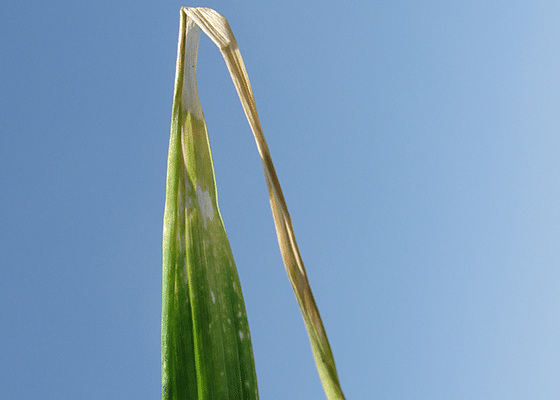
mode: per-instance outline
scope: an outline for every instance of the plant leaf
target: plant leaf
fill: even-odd
[[[181,16],[172,121],[169,149],[163,245],[162,363],[162,399],[258,399],[257,382],[249,330],[239,279],[226,233],[218,207],[214,172],[207,131],[196,88],[196,67],[200,28],[182,11]]]
[[[303,262],[296,241],[289,213],[258,117],[256,106],[248,76],[237,43],[226,19],[215,11],[208,8],[193,8],[183,7],[183,11],[186,15],[188,20],[194,21],[210,38],[219,48],[226,63],[254,136],[261,159],[267,184],[271,206],[280,248],[285,267],[301,310],[309,337],[316,365],[326,394],[329,400],[344,399],[343,393],[339,381],[332,353],[320,315],[311,290]]]

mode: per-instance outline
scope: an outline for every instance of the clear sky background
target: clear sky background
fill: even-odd
[[[190,4],[174,1],[6,1],[2,7],[0,30],[0,399],[160,399],[161,242],[167,156],[180,6],[210,6],[227,17],[236,35],[253,87],[262,123],[291,212],[300,247],[329,337],[347,399],[560,399],[560,3],[556,1],[223,1]],[[202,36],[198,70],[200,94],[209,129],[217,175],[220,206],[243,285],[262,399],[324,399],[305,329],[278,250],[263,174],[255,144],[221,56],[210,40]]]

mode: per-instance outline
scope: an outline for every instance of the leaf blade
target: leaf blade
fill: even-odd
[[[249,330],[239,278],[218,206],[214,171],[206,127],[196,90],[196,62],[200,30],[181,13],[181,20],[172,122],[168,162],[168,172],[164,221],[163,263],[162,348],[162,395],[164,399],[207,399],[222,398],[259,399]]]
[[[278,240],[284,264],[301,311],[308,333],[315,361],[326,395],[329,400],[345,399],[339,380],[331,348],[313,295],[308,280],[306,271],[296,241],[291,219],[263,132],[259,120],[255,101],[248,75],[236,41],[233,33],[226,19],[214,10],[207,8],[195,8],[183,7],[185,14],[196,23],[219,48],[225,61],[253,134],[261,159],[265,176]]]

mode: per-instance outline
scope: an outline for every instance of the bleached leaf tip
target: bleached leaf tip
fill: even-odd
[[[213,42],[222,50],[226,49],[236,42],[232,31],[226,18],[213,9],[204,7],[197,8],[187,7],[183,7],[183,10],[189,19],[193,19],[196,23]]]
[[[187,18],[186,23],[185,31],[183,71],[182,102],[182,108],[193,113],[194,116],[198,119],[203,119],[203,114],[202,109],[198,95],[197,87],[196,74],[198,50],[201,32],[200,27],[191,19]]]

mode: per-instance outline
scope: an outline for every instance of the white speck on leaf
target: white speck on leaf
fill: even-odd
[[[215,303],[215,296],[212,290],[211,292],[212,302]]]
[[[196,192],[199,208],[201,212],[201,215],[203,219],[204,226],[206,229],[206,220],[209,219],[212,221],[214,217],[214,210],[211,198],[209,194],[208,190],[204,190],[196,183]]]

